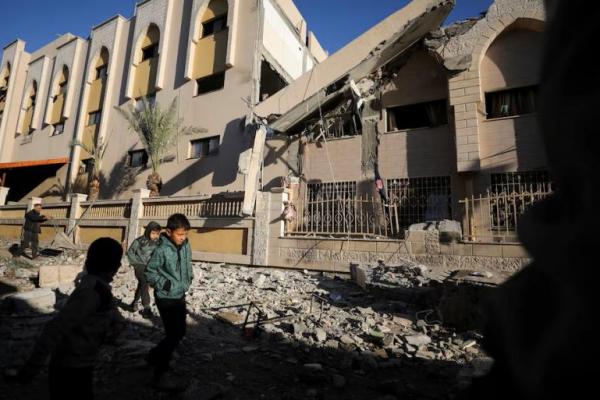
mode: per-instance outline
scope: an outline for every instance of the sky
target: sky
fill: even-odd
[[[135,0],[0,0],[2,20],[0,27],[0,48],[19,38],[26,41],[26,49],[31,53],[60,35],[69,32],[87,38],[92,27],[116,14],[120,14],[128,18],[132,16]],[[331,54],[339,49],[395,11],[407,4],[407,0],[294,0],[297,6],[307,21],[308,29],[314,32],[324,48]],[[478,15],[489,7],[493,0],[456,0],[457,4],[446,23]]]

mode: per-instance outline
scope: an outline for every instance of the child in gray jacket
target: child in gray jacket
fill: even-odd
[[[150,302],[149,287],[145,275],[146,267],[151,257],[159,242],[161,227],[157,222],[152,221],[146,227],[144,235],[135,239],[127,252],[129,263],[133,266],[138,283],[137,287],[131,307],[133,311],[137,311],[137,304],[141,297],[143,309],[140,314],[146,318],[150,318],[152,314],[150,306]]]

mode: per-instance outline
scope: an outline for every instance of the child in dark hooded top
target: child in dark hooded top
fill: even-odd
[[[159,242],[161,227],[157,222],[152,221],[146,227],[144,235],[137,238],[132,244],[127,252],[127,256],[130,264],[134,267],[135,275],[138,281],[137,287],[133,301],[131,305],[133,311],[137,311],[137,304],[141,297],[143,309],[140,314],[146,318],[150,318],[152,314],[150,306],[150,302],[149,287],[145,275],[146,267],[153,253]]]

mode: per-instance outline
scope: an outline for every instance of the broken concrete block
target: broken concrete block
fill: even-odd
[[[418,347],[423,346],[428,344],[432,341],[430,337],[424,334],[419,334],[415,335],[409,335],[404,337],[405,342],[410,345],[413,346]]]
[[[438,223],[438,229],[440,233],[439,237],[441,242],[445,243],[454,242],[460,242],[462,239],[462,227],[460,222],[451,220],[443,220]]]
[[[82,265],[45,265],[40,267],[38,275],[39,287],[44,288],[57,288],[62,285],[70,285],[74,284],[76,279],[83,271]]]
[[[11,294],[5,297],[3,301],[3,306],[12,312],[20,313],[21,312],[30,312],[30,311],[46,313],[52,311],[56,300],[55,293],[49,289],[36,289],[31,291]]]
[[[236,325],[240,323],[243,319],[243,318],[244,317],[239,314],[231,312],[222,312],[218,314],[214,316],[214,318],[222,322],[228,323],[228,324],[232,325]]]
[[[315,336],[318,342],[324,342],[327,338],[327,334],[325,330],[321,328],[317,328],[315,331]]]
[[[356,264],[352,264],[350,267],[351,275],[353,281],[359,286],[364,289],[366,289],[367,285],[367,276],[366,269]]]

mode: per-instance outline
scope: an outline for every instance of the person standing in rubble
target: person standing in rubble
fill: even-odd
[[[37,258],[39,243],[39,235],[41,232],[41,228],[40,224],[52,218],[51,216],[46,216],[41,214],[42,210],[42,205],[38,203],[34,205],[34,208],[25,214],[25,222],[23,226],[22,239],[19,247],[12,256],[18,257],[24,254],[27,248],[31,246],[32,260]]]
[[[149,287],[145,275],[146,268],[151,257],[159,242],[161,227],[157,222],[151,221],[146,227],[143,235],[134,240],[127,252],[127,256],[130,264],[134,269],[136,278],[138,282],[131,308],[134,313],[138,309],[137,305],[140,298],[143,308],[140,314],[145,318],[152,318],[152,312],[150,306],[150,300]]]
[[[159,243],[147,266],[145,274],[148,282],[154,289],[155,301],[161,317],[165,331],[165,338],[155,347],[150,351],[146,359],[148,363],[154,367],[156,386],[162,389],[177,389],[182,385],[167,373],[172,355],[179,343],[184,337],[186,333],[186,293],[190,287],[193,277],[191,250],[187,237],[190,229],[190,222],[183,214],[173,214],[168,218],[166,232],[161,235]]]

